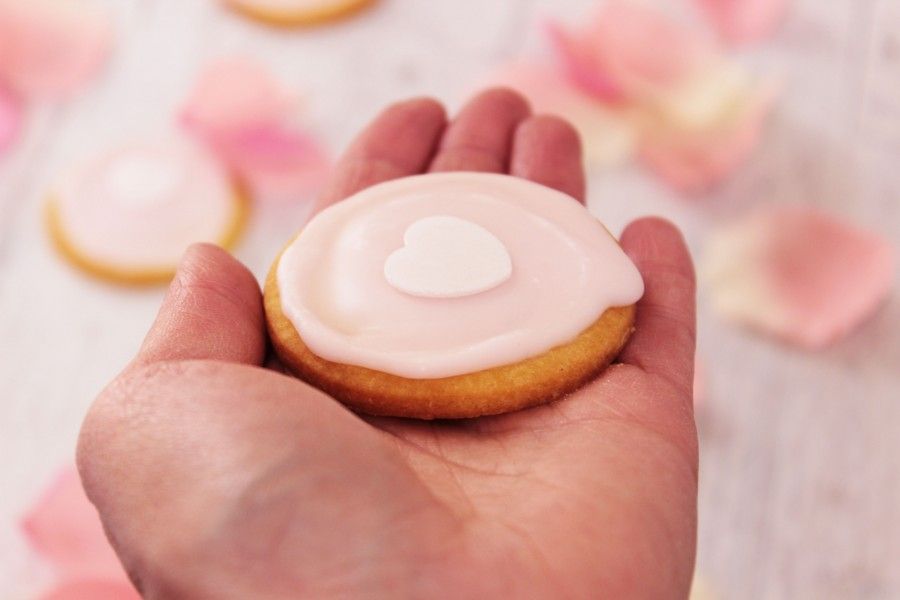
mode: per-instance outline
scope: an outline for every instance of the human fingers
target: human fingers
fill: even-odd
[[[463,107],[444,133],[439,149],[429,168],[433,172],[458,171],[474,171],[504,173],[508,171],[511,156],[513,135],[519,123],[530,115],[529,105],[520,94],[506,88],[492,88],[477,95]]]
[[[316,209],[320,210],[365,188],[388,180],[421,173],[426,169],[434,153],[446,124],[446,114],[441,104],[431,99],[419,98],[397,103],[382,111],[354,141],[336,166],[329,183],[317,202]]]

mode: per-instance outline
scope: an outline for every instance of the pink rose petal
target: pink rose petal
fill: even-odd
[[[758,146],[764,126],[774,103],[775,93],[773,88],[766,88],[745,101],[742,108],[736,111],[729,121],[705,130],[676,132],[667,136],[650,134],[645,137],[640,149],[640,156],[646,165],[671,186],[682,193],[695,194],[707,191],[728,178],[740,167]],[[665,124],[658,128],[665,131]]]
[[[287,199],[316,188],[323,182],[330,165],[322,146],[310,135],[291,125],[293,99],[260,64],[240,58],[215,62],[201,74],[182,114],[182,122],[188,130],[207,144],[212,150],[257,196]]]
[[[619,165],[631,158],[634,154],[638,133],[630,111],[623,107],[614,107],[598,103],[595,98],[572,86],[558,70],[540,65],[514,64],[505,67],[490,78],[487,84],[507,86],[526,96],[535,111],[557,114],[568,119],[579,132],[581,136],[587,161],[593,165],[607,167]]]
[[[63,583],[41,596],[41,600],[140,600],[140,596],[131,584],[124,582],[97,580],[80,580]]]
[[[788,0],[695,0],[710,20],[722,38],[733,44],[743,44],[755,42],[772,36],[781,24],[787,12]]]
[[[624,92],[595,54],[590,44],[582,37],[577,37],[556,22],[550,21],[545,25],[548,36],[556,51],[565,73],[571,81],[585,93],[595,97],[601,101],[618,102],[624,99]]]
[[[72,467],[62,470],[21,522],[22,528],[32,546],[41,556],[52,564],[61,579],[109,579],[121,582],[125,577],[121,564],[108,542],[96,511],[85,495],[77,471]]]
[[[708,250],[704,272],[711,286],[714,305],[724,316],[777,336],[789,342],[809,348],[820,348],[848,334],[883,302],[891,288],[894,268],[892,247],[887,240],[810,207],[802,206],[773,206],[761,210],[721,230],[713,236]]]
[[[94,76],[103,64],[109,52],[112,40],[111,24],[108,15],[96,4],[87,0],[0,0],[0,74],[14,90],[27,97],[56,98],[72,93]]]
[[[183,120],[188,126],[219,134],[278,124],[289,115],[295,101],[262,65],[246,58],[236,57],[216,61],[206,67],[201,73],[190,94],[182,113]]]
[[[20,99],[0,83],[0,157],[9,150],[20,132],[23,116],[23,108]]]
[[[268,197],[284,197],[296,193],[313,190],[323,183],[329,168],[328,158],[316,140],[307,134],[270,128],[246,131],[226,139],[220,139],[217,145],[221,153],[256,193]]]
[[[614,101],[639,96],[649,91],[674,85],[697,70],[715,51],[704,35],[686,28],[651,6],[625,0],[611,0],[603,5],[581,30],[572,33],[556,23],[548,24],[547,31],[565,71],[572,81],[586,92],[606,101]]]

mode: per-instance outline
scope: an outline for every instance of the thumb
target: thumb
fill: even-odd
[[[259,367],[265,348],[260,292],[250,272],[216,247],[203,245],[190,248],[135,362],[95,400],[82,426],[78,450],[79,468],[86,492],[98,510],[112,544],[141,593],[150,598],[272,598],[321,597],[350,581],[370,590],[386,584],[385,576],[412,581],[415,573],[380,572],[374,567],[386,561],[404,568],[418,564],[407,555],[423,548],[435,548],[458,529],[453,516],[436,501],[404,461],[395,444],[324,394],[295,379]]]
[[[248,269],[221,248],[208,244],[195,244],[186,251],[157,317],[144,342],[133,364],[142,365],[164,361],[194,359],[208,359],[261,365],[265,352],[265,328],[260,290],[257,282]]]

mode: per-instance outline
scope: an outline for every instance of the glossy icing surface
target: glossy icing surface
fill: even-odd
[[[283,311],[310,350],[326,360],[362,366],[405,377],[425,379],[455,376],[521,361],[573,340],[609,307],[634,304],[644,292],[640,274],[609,233],[582,205],[560,192],[515,177],[477,173],[448,173],[411,177],[374,186],[317,214],[282,254],[276,273]],[[387,279],[389,257],[410,243],[403,239],[410,227],[436,217],[450,217],[478,226],[500,243],[511,261],[508,276],[488,287],[446,297],[408,293]],[[444,255],[447,273],[466,272],[465,265],[453,261],[471,261],[473,257],[464,252]]]
[[[66,236],[86,257],[103,264],[128,268],[156,268],[176,265],[186,247],[195,242],[218,242],[233,224],[235,211],[235,192],[227,173],[203,150],[183,141],[135,144],[116,149],[86,162],[71,170],[51,191],[51,198]]]

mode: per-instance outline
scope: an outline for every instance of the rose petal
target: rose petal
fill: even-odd
[[[625,96],[624,92],[594,53],[593,49],[585,38],[575,36],[556,22],[551,21],[546,23],[546,31],[551,42],[555,49],[564,70],[569,79],[585,93],[595,97],[601,101],[616,102],[622,101]]]
[[[763,209],[717,232],[710,241],[703,270],[710,285],[715,308],[727,317],[808,348],[822,347],[848,334],[876,309],[889,293],[893,277],[893,251],[887,240],[807,206],[776,206]]]
[[[676,84],[702,66],[715,51],[704,35],[681,25],[652,6],[626,0],[612,0],[603,5],[580,31],[571,32],[556,23],[550,23],[547,28],[550,38],[567,75],[584,91],[606,101],[637,97]]]
[[[56,98],[70,94],[86,83],[100,69],[110,50],[112,39],[111,23],[107,14],[96,3],[86,0],[0,0],[0,73],[14,90],[27,97]]]
[[[640,156],[644,163],[673,188],[687,194],[694,194],[706,191],[723,181],[745,162],[759,144],[763,128],[774,103],[774,88],[767,87],[746,98],[726,113],[725,122],[716,123],[713,118],[711,126],[684,129],[669,121],[661,121],[654,127],[648,127],[649,134],[643,139],[640,150]]]
[[[293,99],[262,65],[245,58],[236,57],[215,61],[202,70],[181,114],[185,124],[212,134],[224,134],[248,128],[257,128],[277,124],[289,116],[295,103]]]
[[[120,563],[108,542],[96,511],[85,495],[77,472],[72,466],[60,472],[50,486],[43,493],[34,506],[22,520],[21,526],[33,548],[54,566],[59,576],[64,579],[96,578],[101,579],[123,580],[125,576]]]
[[[291,126],[293,99],[263,67],[249,60],[237,58],[216,62],[202,72],[182,114],[182,123],[188,130],[207,144],[244,182],[256,196],[295,199],[296,195],[315,189],[324,181],[329,165],[325,151],[312,136]]]
[[[620,165],[633,157],[637,141],[637,131],[630,110],[601,104],[594,98],[574,88],[557,70],[544,66],[524,64],[514,64],[505,67],[488,80],[491,85],[501,85],[511,87],[526,96],[535,111],[557,114],[568,119],[579,132],[583,142],[586,160],[594,166],[609,167]]]
[[[722,38],[733,44],[744,44],[759,41],[773,35],[783,21],[787,11],[788,0],[695,0],[710,20]]]
[[[294,194],[313,190],[324,182],[329,170],[329,161],[322,147],[309,135],[299,132],[268,128],[246,131],[236,135],[219,139],[216,145],[221,154],[256,194],[260,196],[286,198]]]
[[[0,83],[0,157],[11,148],[20,131],[23,117],[23,108],[20,99]]]
[[[133,586],[127,582],[96,580],[78,580],[61,584],[41,596],[41,600],[140,600],[140,596]]]

